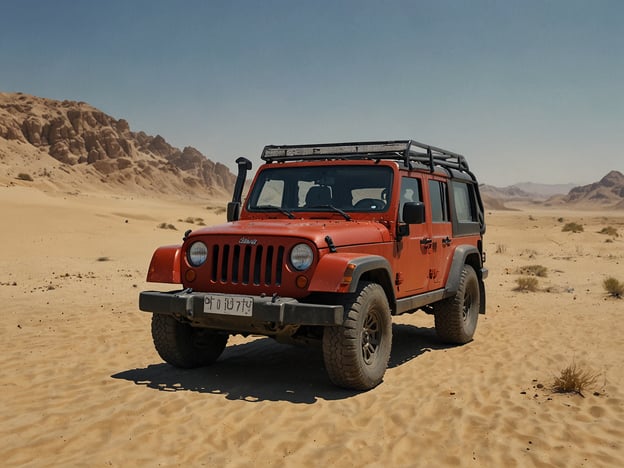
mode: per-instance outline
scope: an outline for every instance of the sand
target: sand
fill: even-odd
[[[23,182],[0,186],[0,297],[3,319],[0,324],[0,456],[3,466],[423,466],[547,466],[574,467],[624,466],[624,301],[606,297],[601,281],[610,274],[624,281],[624,213],[576,212],[525,207],[515,212],[489,211],[486,244],[489,270],[487,315],[481,316],[474,342],[458,347],[445,347],[436,340],[432,318],[422,313],[395,318],[392,358],[383,383],[371,391],[360,393],[333,388],[325,375],[320,350],[280,345],[265,337],[231,337],[228,348],[214,366],[187,372],[164,365],[154,350],[149,329],[151,315],[138,311],[138,291],[171,287],[144,283],[151,252],[159,245],[179,243],[184,231],[198,225],[177,221],[189,217],[202,217],[208,225],[223,221],[224,215],[202,204],[95,193],[46,193]],[[600,375],[596,383],[581,395],[552,393],[552,379],[573,362]],[[519,267],[538,263],[548,268],[548,277],[539,278],[539,292],[514,292]],[[560,232],[567,221],[581,222],[586,231],[576,234]],[[596,233],[608,224],[620,230],[618,239]],[[175,225],[178,231],[157,228],[163,222]]]

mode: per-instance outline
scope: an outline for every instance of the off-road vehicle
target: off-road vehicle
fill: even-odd
[[[349,389],[368,390],[382,382],[392,349],[392,316],[421,310],[434,316],[436,333],[443,342],[461,344],[472,341],[479,313],[485,313],[485,257],[482,240],[485,229],[484,212],[477,181],[462,155],[410,140],[394,141],[265,147],[261,158],[265,162],[257,172],[243,204],[241,198],[250,162],[244,158],[237,159],[239,171],[232,202],[227,205],[227,223],[186,232],[182,245],[159,247],[152,256],[147,282],[182,284],[182,289],[171,292],[147,291],[140,293],[140,310],[153,313],[151,330],[155,348],[165,362],[187,369],[211,364],[221,355],[230,334],[268,335],[282,342],[321,343],[325,366],[332,383]]]

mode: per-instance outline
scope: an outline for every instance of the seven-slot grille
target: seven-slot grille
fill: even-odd
[[[212,244],[209,248],[209,258],[207,264],[210,269],[209,276],[212,282],[226,283],[247,285],[252,284],[257,286],[262,285],[271,285],[280,286],[282,282],[285,248],[281,246],[265,246],[260,244],[250,245]]]

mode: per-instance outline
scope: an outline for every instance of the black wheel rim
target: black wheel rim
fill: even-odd
[[[362,356],[365,363],[369,365],[373,363],[377,355],[381,339],[381,324],[376,314],[374,313],[368,313],[363,324],[362,335]]]

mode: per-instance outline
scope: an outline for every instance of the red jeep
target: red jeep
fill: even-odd
[[[165,246],[155,250],[146,281],[181,284],[183,289],[172,292],[145,291],[140,294],[140,309],[152,313],[152,335],[156,350],[165,361],[177,367],[190,368],[208,365],[220,357],[230,334],[266,335],[285,342],[321,342],[326,369],[332,382],[346,388],[367,390],[381,383],[390,357],[392,337],[392,316],[421,310],[434,315],[437,335],[447,343],[464,344],[473,339],[479,313],[485,313],[484,260],[482,237],[485,231],[484,212],[476,179],[462,155],[410,140],[396,141],[265,147],[261,158],[266,162],[259,168],[245,201],[241,204],[242,189],[251,163],[243,157],[237,160],[239,172],[226,224],[186,232],[182,245]]]

